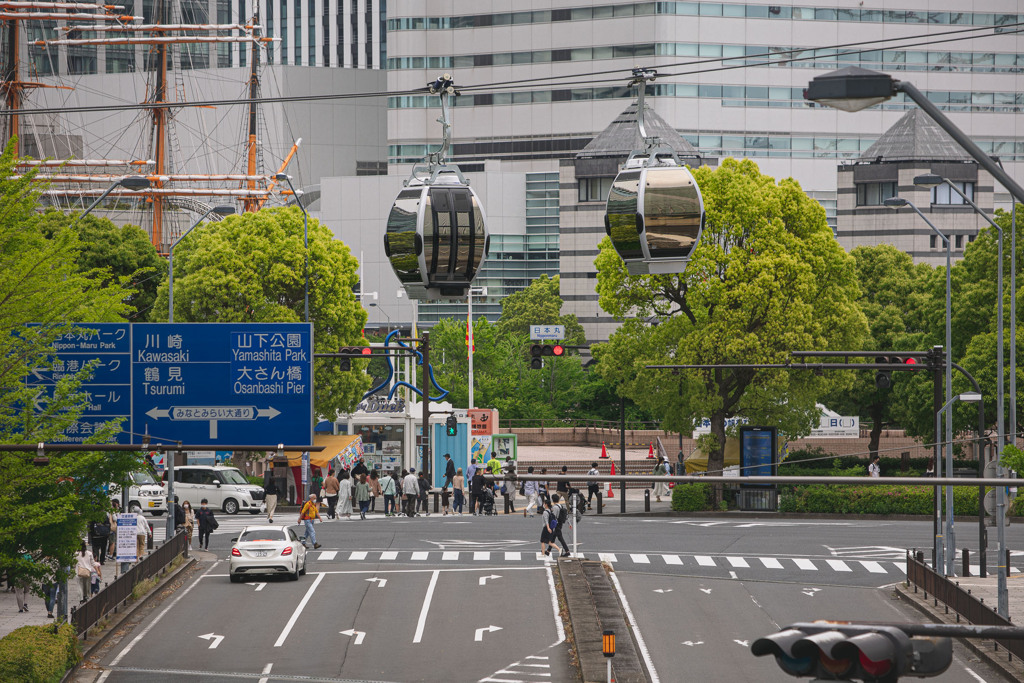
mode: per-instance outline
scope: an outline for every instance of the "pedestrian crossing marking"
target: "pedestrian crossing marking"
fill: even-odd
[[[490,558],[490,551],[475,551],[473,555],[473,559],[477,561],[488,561]]]
[[[702,555],[700,556],[694,556],[699,566],[716,566],[714,561],[711,557]]]
[[[860,561],[860,564],[866,568],[869,572],[874,573],[886,573],[879,562],[875,561]]]
[[[683,563],[681,558],[677,555],[664,555],[663,558],[666,564],[671,565],[682,565]]]
[[[643,564],[650,564],[650,560],[646,554],[631,554],[630,556],[634,563]]]
[[[338,551],[322,551],[319,555],[318,559],[320,560],[327,561],[334,560],[338,553]]]
[[[737,568],[749,568],[749,564],[743,558],[739,557],[728,557],[727,560],[732,567]]]
[[[366,551],[353,551],[350,556],[348,560],[356,561],[360,561],[365,560],[368,554]]]
[[[519,561],[521,558],[521,552],[505,552],[505,561]]]
[[[429,556],[429,552],[413,552],[411,558],[414,561],[423,561],[427,560]]]
[[[801,558],[795,558],[794,561],[798,568],[809,571],[814,571],[818,569],[810,560]]]
[[[386,551],[382,552],[380,560],[385,561],[389,561],[396,560],[399,554],[395,551]]]
[[[607,553],[599,553],[598,557],[600,561],[605,562],[613,563],[617,562],[617,558],[615,554]]]
[[[453,551],[446,551],[442,553],[442,561],[457,561],[459,557],[459,552]]]
[[[830,559],[825,561],[836,571],[843,572],[851,572],[853,571],[844,561],[840,560],[834,560]]]
[[[760,559],[761,563],[768,569],[782,569],[784,565],[782,565],[777,558],[771,557],[764,557]]]

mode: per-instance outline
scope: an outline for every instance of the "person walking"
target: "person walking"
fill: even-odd
[[[365,520],[369,507],[371,494],[369,486],[366,473],[359,475],[359,479],[355,486],[355,499],[358,504],[360,517],[361,520]]]
[[[507,456],[503,469],[505,478],[503,486],[507,496],[509,514],[515,513],[515,499],[517,491],[517,486],[516,465],[510,456]]]
[[[204,498],[201,501],[201,507],[195,514],[198,525],[199,532],[198,539],[198,549],[208,549],[209,539],[210,535],[219,525],[215,518],[213,511],[208,506],[208,500]]]
[[[556,484],[556,490],[564,501],[567,498],[571,487],[569,480],[559,480]],[[561,468],[560,474],[564,476],[568,476],[568,468],[564,464]]]
[[[551,549],[556,548],[553,542],[553,534],[557,525],[557,518],[552,515],[550,501],[545,500],[542,504],[543,506],[542,517],[543,525],[540,542],[541,544],[541,551],[545,556],[550,555]]]
[[[264,474],[263,487],[268,523],[273,523],[273,517],[277,506],[279,491],[274,474],[274,469],[272,465]]]
[[[323,495],[323,488],[324,478],[322,474],[322,470],[318,467],[312,467],[312,475],[310,479],[310,491],[317,496],[317,500],[320,501]]]
[[[88,549],[85,541],[82,541],[79,552],[76,556],[76,565],[75,570],[81,590],[81,595],[80,604],[88,600],[91,593],[91,578],[94,571],[96,563],[92,552]],[[27,612],[27,608],[18,610]]]
[[[394,516],[396,512],[395,505],[395,496],[397,489],[397,484],[395,479],[391,474],[387,474],[381,480],[379,485],[381,493],[383,497],[384,513],[385,517],[389,517]]]
[[[341,478],[339,490],[339,501],[340,505],[337,514],[339,516],[344,514],[346,519],[350,519],[353,511],[353,482],[350,477],[349,472],[343,470],[341,473]]]
[[[494,453],[492,453],[491,458],[487,461],[485,466],[489,473],[495,477],[495,479],[500,478],[502,471],[502,466],[501,461],[499,461]]]
[[[446,463],[445,468],[444,481],[442,487],[442,491],[446,491],[449,486],[452,486],[454,477],[456,473],[456,469],[455,464],[449,453],[445,453],[444,456]]]
[[[328,516],[331,520],[336,518],[336,509],[341,486],[337,477],[335,477],[333,468],[328,470],[328,475],[324,480],[323,485],[323,489],[328,505]]]
[[[185,513],[183,508],[179,502],[179,498],[175,494],[173,508],[175,533],[176,533],[180,530],[183,530],[185,525]]]
[[[88,529],[88,534],[93,555],[101,564],[105,563],[107,547],[111,530],[108,517],[105,515],[102,521],[90,521]]]
[[[588,506],[592,504],[593,497],[596,495],[600,498],[600,484],[595,481],[588,481],[588,497],[587,502]],[[597,476],[601,474],[598,467],[598,463],[594,462],[593,461],[591,469],[587,472],[588,476]]]
[[[28,612],[28,598],[31,584],[27,576],[16,574],[9,572],[7,576],[9,585],[14,591],[19,613]],[[23,560],[30,561],[32,560],[30,553],[25,553],[21,556]],[[52,615],[52,606],[48,610]],[[84,550],[85,544],[82,545]]]
[[[308,499],[301,508],[299,516],[299,522],[304,525],[306,533],[305,539],[312,543],[315,550],[321,547],[317,540],[314,526],[314,522],[321,519],[319,513],[316,493],[310,493]]]
[[[540,500],[545,503],[550,503],[550,498],[548,492],[549,481],[543,480],[538,482],[538,495]],[[540,476],[543,476],[547,474],[547,468],[542,466]]]
[[[462,468],[457,468],[455,477],[453,479],[453,489],[454,497],[452,510],[453,514],[457,511],[460,516],[463,515],[463,511],[465,494],[465,477],[464,479]]]
[[[419,492],[419,488],[415,468],[410,468],[410,470],[403,480],[402,485],[402,490],[405,497],[405,515],[410,518],[416,517],[416,502]]]
[[[876,478],[880,477],[880,467],[879,463],[880,459],[878,455],[876,454],[871,456],[870,461],[868,468],[868,472],[870,477]]]
[[[148,521],[143,515],[141,511],[136,512],[136,521],[137,561],[141,561],[145,554],[147,542],[147,538],[153,533],[150,530]]]
[[[470,483],[471,503],[471,511],[474,516],[483,513],[483,492],[488,483],[484,475],[484,470],[478,467]]]
[[[677,461],[675,471],[675,476],[681,476],[685,475],[685,460],[684,455],[682,450],[679,450],[677,454]]]
[[[111,501],[112,505],[112,511],[107,513],[107,518],[111,531],[108,537],[108,542],[107,553],[112,559],[116,557],[116,541],[117,515],[121,512],[120,502],[115,499]]]
[[[523,511],[524,517],[529,516],[535,516],[533,510],[543,510],[543,504],[538,502],[539,488],[539,482],[535,480],[529,480],[524,482],[524,494],[527,498],[527,505]],[[528,466],[527,474],[534,474],[534,466]]]
[[[52,578],[47,582],[42,584],[42,588],[45,607],[47,611],[47,618],[54,619],[54,609],[56,605],[59,588],[58,584]]]
[[[661,497],[668,494],[668,486],[661,478],[668,475],[667,468],[667,464],[663,456],[659,455],[658,459],[653,471],[654,475],[659,478],[655,482],[654,489],[656,502],[661,502]]]
[[[550,508],[557,521],[557,524],[552,536],[552,545],[556,540],[562,544],[563,551],[560,557],[570,557],[570,553],[568,545],[563,535],[563,527],[569,521],[568,500],[561,498],[557,493],[552,495]]]
[[[370,512],[375,512],[375,501],[382,496],[382,490],[378,473],[376,469],[369,472],[370,498],[370,504],[369,508]]]
[[[195,525],[195,512],[192,507],[190,502],[187,500],[182,504],[182,508],[185,514],[185,524],[184,528],[187,535],[187,543],[191,548]]]
[[[417,503],[417,510],[422,509],[424,516],[429,516],[428,499],[428,494],[431,488],[431,484],[427,481],[425,473],[421,470],[418,475],[417,484],[418,488]]]

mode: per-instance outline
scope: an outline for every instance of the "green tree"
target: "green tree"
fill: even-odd
[[[546,275],[541,275],[526,288],[507,297],[502,302],[502,314],[497,324],[499,333],[505,335],[512,334],[525,335],[529,338],[530,325],[560,324],[565,326],[565,343],[571,345],[582,345],[586,343],[585,331],[573,314],[561,315],[562,302],[559,291],[560,281],[559,275],[551,278]]]
[[[80,249],[77,261],[79,272],[98,279],[105,284],[111,282],[113,278],[123,278],[131,291],[128,302],[134,310],[128,316],[130,320],[142,322],[148,320],[156,298],[158,287],[166,278],[167,262],[158,253],[145,230],[135,225],[118,226],[108,219],[90,215],[81,219],[71,228],[74,217],[51,208],[35,217],[41,232],[50,239],[59,231],[70,229],[76,233]]]
[[[725,159],[717,169],[701,167],[693,172],[704,197],[706,229],[684,275],[630,275],[608,239],[603,240],[597,261],[599,302],[603,309],[626,322],[597,351],[600,371],[626,395],[661,418],[666,429],[689,431],[703,416],[711,419],[711,438],[705,440],[709,455],[709,472],[723,469],[726,418],[741,415],[757,423],[777,425],[783,434],[793,437],[808,433],[817,415],[815,400],[830,386],[844,379],[805,372],[721,368],[673,373],[643,368],[650,364],[787,363],[790,350],[822,350],[856,348],[866,336],[866,321],[856,303],[859,293],[853,261],[834,240],[821,206],[809,198],[792,178],[777,182],[761,173],[754,162]]]
[[[71,322],[121,322],[132,309],[125,301],[131,295],[126,278],[98,271],[83,272],[78,265],[82,249],[78,236],[70,231],[58,231],[48,238],[34,218],[38,205],[33,170],[18,178],[11,143],[0,156],[0,326],[6,333],[0,336],[0,388],[6,399],[0,403],[0,440],[9,445],[59,442],[65,429],[77,422],[87,403],[79,387],[91,369],[64,376],[47,391],[26,381],[34,371],[53,369],[52,343],[71,331]],[[94,452],[49,452],[47,463],[36,463],[34,449],[26,452],[0,452],[0,572],[37,582],[53,575],[57,568],[69,565],[90,518],[109,507],[101,486],[112,481],[121,481],[136,464],[135,455]],[[99,443],[110,440],[120,426],[107,423],[96,429],[90,441]]]
[[[175,322],[301,322],[304,317],[305,253],[303,243],[303,215],[298,207],[269,209],[227,217],[221,222],[203,224],[175,247]],[[354,295],[358,264],[345,244],[335,239],[329,229],[313,218],[308,223],[308,266],[310,319],[314,327],[314,352],[336,352],[339,347],[364,343],[362,328],[368,316]],[[314,360],[315,415],[330,419],[355,407],[370,384],[370,377],[364,373],[367,361],[353,360],[351,372],[339,371],[336,359]],[[168,311],[168,286],[161,285],[154,311]],[[154,319],[167,319],[154,312]]]

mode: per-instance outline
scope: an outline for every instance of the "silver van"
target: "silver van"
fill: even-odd
[[[264,493],[262,487],[251,484],[239,470],[233,467],[192,465],[174,467],[174,485],[173,494],[178,497],[180,503],[188,500],[194,509],[198,509],[203,498],[207,499],[210,508],[219,509],[232,516],[241,510],[257,515],[264,506]]]

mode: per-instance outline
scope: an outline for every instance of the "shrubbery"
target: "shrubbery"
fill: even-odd
[[[712,488],[710,484],[705,483],[678,484],[673,488],[671,508],[674,511],[699,511],[712,509]]]
[[[932,488],[921,487],[876,485],[870,486],[848,486],[802,485],[783,488],[779,505],[779,512],[855,514],[904,515],[931,515],[934,511],[934,496]],[[956,515],[978,515],[978,492],[976,488],[956,487],[954,491],[954,511]]]
[[[859,474],[866,476],[868,461],[867,457],[855,456],[836,456],[825,451],[819,447],[791,451],[778,471],[780,475],[802,476],[806,474],[805,468],[818,470],[815,474],[825,474],[819,470],[830,470],[835,468],[837,460],[839,469],[857,469]],[[883,476],[912,476],[925,474],[931,457],[909,458],[909,471],[905,472],[901,470],[903,465],[901,457],[889,457],[882,455],[879,463]],[[953,465],[955,469],[971,469],[977,471],[977,461],[954,458]]]
[[[1009,509],[1009,515],[1021,517],[1024,516],[1024,496],[1018,495],[1012,503]]]
[[[53,626],[25,626],[15,630],[0,640],[0,681],[7,683],[48,683],[60,681],[66,672],[80,660],[78,641],[73,627],[67,624],[62,624],[55,635]]]

